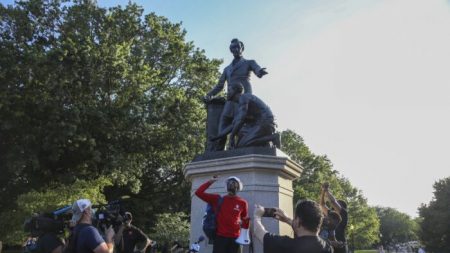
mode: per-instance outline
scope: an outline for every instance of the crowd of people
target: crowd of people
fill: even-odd
[[[250,220],[252,223],[251,232],[254,238],[262,244],[264,253],[292,252],[303,253],[346,253],[350,252],[347,245],[346,234],[346,229],[348,221],[347,205],[345,201],[336,199],[332,193],[328,183],[322,184],[318,202],[306,199],[298,201],[294,209],[294,217],[289,217],[284,210],[276,207],[267,208],[255,203],[253,215],[249,214],[248,202],[237,193],[243,190],[244,185],[238,177],[232,176],[224,180],[227,194],[223,196],[206,192],[211,185],[218,181],[218,176],[214,176],[199,186],[195,192],[196,196],[210,205],[215,213],[216,227],[213,235],[209,240],[213,245],[213,253],[237,253],[242,252],[242,245],[251,244],[249,235],[243,236],[250,228]],[[132,224],[133,216],[130,212],[125,212],[123,216],[123,223],[115,229],[111,226],[101,233],[93,223],[95,212],[90,199],[78,199],[71,207],[72,217],[71,221],[72,227],[70,236],[66,242],[62,240],[54,233],[45,233],[38,237],[29,238],[25,243],[28,253],[145,253],[148,248],[151,252],[155,252],[154,244],[142,230]],[[271,217],[290,226],[293,232],[293,237],[274,234],[268,232],[262,222],[262,217]],[[190,247],[186,247],[175,240],[172,245],[158,249],[164,253],[193,253],[200,252],[200,243],[206,238],[202,235]],[[378,253],[395,252],[415,252],[424,253],[423,247],[412,251],[408,245],[397,245],[387,247],[379,246]],[[266,215],[269,209],[273,211],[270,215]],[[248,241],[242,240],[248,236]]]
[[[129,211],[124,213],[123,222],[115,231],[112,225],[107,228],[103,236],[97,228],[92,224],[95,216],[91,201],[87,199],[79,199],[73,203],[71,210],[72,214],[72,218],[70,222],[71,226],[71,232],[67,242],[60,239],[55,233],[49,232],[44,233],[35,238],[29,238],[25,244],[25,249],[31,253],[125,253],[133,253],[144,252],[153,243],[141,230],[132,224],[132,215]]]
[[[266,209],[260,205],[255,205],[253,216],[253,234],[263,245],[264,253],[287,252],[323,253],[340,252],[348,252],[345,234],[348,219],[347,210],[347,206],[344,201],[336,199],[331,192],[327,183],[324,183],[321,189],[320,199],[320,203],[310,200],[303,200],[298,202],[295,207],[294,218],[288,217],[282,209],[274,208],[273,218],[290,225],[294,233],[294,238],[272,234],[267,231],[261,221],[261,217],[265,216]],[[239,178],[235,177],[230,177],[225,180],[227,194],[224,196],[204,192],[218,179],[216,175],[198,188],[195,193],[198,197],[212,206],[217,212],[217,228],[215,237],[213,241],[213,253],[236,253],[241,252],[240,237],[242,231],[249,228],[248,204],[246,200],[236,194],[243,189],[243,185]],[[325,204],[330,202],[330,208]]]
[[[345,233],[347,222],[347,211],[345,202],[336,199],[331,192],[327,183],[322,185],[319,201],[305,200],[300,201],[296,204],[293,218],[287,216],[284,211],[276,207],[271,208],[274,212],[269,216],[290,225],[293,231],[294,237],[276,235],[268,232],[261,221],[261,217],[266,216],[267,208],[257,204],[254,208],[253,217],[248,214],[248,202],[237,194],[245,187],[240,179],[234,176],[227,178],[225,182],[227,194],[223,196],[218,194],[206,193],[207,189],[219,179],[216,175],[198,188],[195,193],[200,199],[210,204],[215,213],[216,227],[213,236],[209,235],[210,241],[213,245],[213,253],[241,253],[242,244],[250,244],[250,238],[242,239],[243,233],[248,232],[251,219],[253,223],[252,232],[255,238],[262,243],[265,253],[285,252],[326,253],[340,252],[347,253],[347,247]],[[92,223],[95,216],[91,201],[87,199],[79,199],[73,203],[71,224],[73,225],[72,231],[67,243],[62,242],[54,233],[47,233],[39,237],[35,245],[39,248],[38,253],[128,253],[144,252],[153,243],[141,230],[132,224],[133,216],[129,211],[124,213],[124,223],[115,229],[110,225],[102,234]],[[200,248],[199,242],[203,240],[202,236],[198,242],[193,243],[190,250],[175,242],[168,252],[198,252]]]

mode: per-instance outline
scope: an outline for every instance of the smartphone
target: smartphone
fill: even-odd
[[[262,217],[275,217],[275,215],[276,209],[274,208],[264,208],[264,213]]]

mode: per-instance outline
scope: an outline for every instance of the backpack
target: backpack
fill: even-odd
[[[220,211],[221,205],[223,201],[223,197],[220,196],[218,202],[217,210],[215,212],[213,206],[208,203],[206,207],[206,211],[202,221],[203,225],[203,230],[205,234],[208,238],[209,239],[209,243],[211,244],[215,238],[216,234],[217,222],[217,215]]]

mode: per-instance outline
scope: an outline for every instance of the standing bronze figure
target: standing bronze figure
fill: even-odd
[[[250,82],[251,71],[260,78],[268,73],[265,68],[261,68],[254,60],[248,60],[242,57],[242,53],[244,49],[244,43],[236,39],[232,39],[230,46],[230,50],[234,57],[232,63],[225,68],[220,78],[218,83],[204,98],[205,102],[209,103],[216,94],[223,90],[225,82],[227,83],[227,90],[230,94],[230,88],[232,83],[240,83],[243,87],[244,93],[252,94],[252,88]],[[237,104],[227,100],[221,113],[218,126],[217,135],[209,135],[208,138],[207,151],[215,151],[224,150],[227,138],[227,134],[231,132],[232,128],[232,122],[234,117],[234,113],[237,108]]]
[[[227,82],[228,86],[232,83],[237,82],[241,83],[244,88],[244,93],[252,93],[252,88],[250,82],[250,75],[252,71],[256,76],[260,78],[268,73],[265,68],[261,68],[256,62],[255,60],[248,60],[243,58],[242,54],[244,50],[244,43],[236,39],[232,39],[230,46],[230,50],[234,57],[233,62],[224,69],[217,85],[206,95],[205,99],[209,100],[218,93],[223,90],[225,82]]]

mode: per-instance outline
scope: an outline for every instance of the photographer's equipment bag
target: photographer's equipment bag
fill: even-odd
[[[206,207],[206,212],[203,218],[203,230],[205,234],[208,237],[209,241],[209,245],[210,243],[211,245],[214,240],[216,235],[217,223],[217,216],[220,211],[221,206],[223,201],[223,197],[220,196],[218,201],[217,208],[218,209],[214,210],[214,207],[208,203]]]

